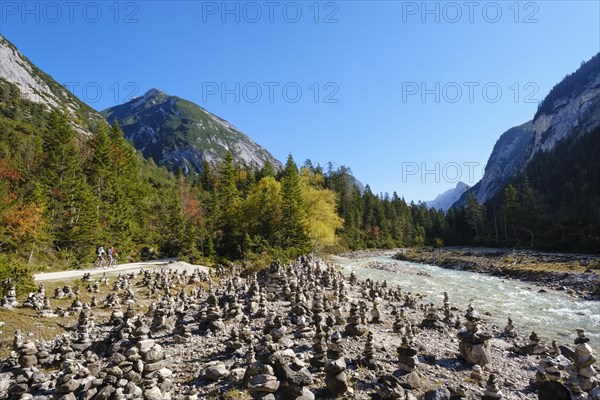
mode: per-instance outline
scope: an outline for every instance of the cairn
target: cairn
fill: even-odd
[[[553,359],[547,356],[542,356],[538,365],[535,378],[537,383],[547,382],[551,381],[558,382],[561,378],[561,373]]]
[[[470,364],[476,364],[483,367],[492,361],[489,339],[491,338],[491,334],[486,331],[480,331],[479,326],[480,316],[470,305],[466,314],[465,330],[458,332],[459,346],[459,350],[462,357]]]
[[[574,367],[577,373],[577,377],[579,386],[584,392],[588,392],[598,385],[598,380],[596,376],[596,371],[592,365],[596,362],[596,359],[592,352],[592,349],[588,343],[590,339],[585,335],[585,331],[582,329],[577,329],[577,336],[574,342],[576,346],[574,356]]]
[[[335,397],[345,394],[348,390],[348,377],[346,372],[347,366],[345,361],[341,353],[341,348],[338,343],[339,352],[333,354],[339,357],[337,357],[328,361],[324,367],[326,388],[331,395]]]
[[[239,338],[238,330],[234,327],[230,330],[230,334],[229,338],[225,341],[226,351],[230,353],[234,353],[235,352],[243,346],[243,345]]]
[[[321,330],[317,330],[316,334],[312,337],[313,351],[313,356],[310,360],[311,366],[320,370],[324,367],[327,361],[327,346],[325,342],[325,334]]]
[[[547,347],[540,343],[540,339],[536,332],[532,331],[529,337],[529,343],[525,345],[520,347],[521,353],[529,355],[537,355],[548,354],[549,350]]]
[[[516,338],[518,337],[518,333],[513,323],[512,319],[509,316],[507,324],[504,329],[504,336],[508,337],[509,338]]]
[[[502,398],[503,394],[498,387],[495,374],[490,374],[489,378],[486,384],[485,390],[481,399],[484,400],[497,400]]]
[[[253,399],[273,399],[272,394],[278,390],[280,386],[280,382],[278,381],[272,366],[256,360],[254,351],[251,345],[247,353],[246,364],[247,365],[243,381],[247,384],[248,392]]]
[[[402,336],[402,344],[397,348],[398,358],[398,362],[399,370],[405,372],[409,373],[414,371],[419,361],[416,355],[418,350],[414,344],[408,340],[407,336]]]
[[[426,311],[426,314],[419,326],[423,328],[434,329],[442,330],[444,328],[444,324],[440,320],[440,316],[435,308],[432,303]]]
[[[370,312],[371,318],[370,324],[371,323],[381,323],[381,312],[379,309],[379,305],[382,301],[381,298],[377,297],[373,300],[372,308]]]
[[[277,395],[281,394],[283,398],[298,399],[306,400],[315,398],[314,394],[307,388],[313,381],[313,377],[310,371],[306,368],[306,364],[296,357],[295,353],[290,349],[275,352],[271,358],[274,368],[275,375],[280,383]]]
[[[386,375],[378,378],[376,385],[376,393],[379,398],[385,400],[406,400],[406,393],[403,387],[401,386],[402,384],[401,380],[396,377],[392,375]]]
[[[443,322],[447,324],[451,324],[452,318],[451,308],[450,306],[448,293],[444,291],[443,296],[444,294],[443,307],[443,313],[444,315]]]
[[[50,301],[48,297],[44,297],[44,302],[42,308],[38,314],[38,316],[45,318],[51,318],[58,317],[58,315],[54,313],[50,303]]]
[[[38,360],[36,355],[38,351],[34,343],[29,341],[21,345],[16,351],[18,359],[18,365],[14,371],[13,370],[14,381],[8,388],[8,393],[11,399],[21,399],[24,394],[29,392],[33,376],[39,371],[35,368],[38,363]]]
[[[54,295],[54,299],[63,299],[65,296],[65,294],[62,288],[58,287],[59,288],[55,288]]]
[[[347,324],[345,328],[345,333],[349,336],[361,336],[365,334],[367,330],[366,326],[361,323],[361,317],[359,314],[359,306],[353,301],[350,306],[350,314],[346,319]]]
[[[208,297],[206,301],[208,305],[206,312],[206,316],[208,323],[208,329],[213,332],[222,331],[225,329],[225,325],[222,320],[222,314],[215,294],[211,293]]]
[[[404,333],[405,323],[405,318],[404,309],[399,309],[399,312],[397,309],[395,316],[395,320],[393,324],[393,332],[397,333],[402,334]]]
[[[7,305],[11,307],[15,307],[19,304],[16,298],[16,288],[14,284],[10,283],[9,287],[5,293],[6,303],[4,307],[6,308],[6,304]]]
[[[380,365],[374,360],[375,349],[374,344],[373,334],[370,330],[367,334],[367,338],[364,349],[362,355],[363,356],[362,360],[362,364],[368,368],[372,370],[376,370],[380,369]]]
[[[188,342],[192,335],[191,330],[189,326],[185,320],[186,313],[182,310],[177,309],[176,314],[176,319],[174,331],[173,342],[180,344],[184,344]]]

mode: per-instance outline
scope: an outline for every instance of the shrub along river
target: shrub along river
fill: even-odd
[[[600,302],[584,300],[569,295],[565,292],[547,289],[547,292],[539,292],[540,288],[517,280],[507,280],[484,274],[440,268],[436,266],[396,260],[386,256],[350,258],[335,257],[334,262],[340,266],[344,274],[348,275],[353,271],[358,278],[385,281],[390,285],[399,285],[404,292],[418,293],[424,296],[423,303],[433,303],[440,308],[443,303],[443,291],[449,292],[450,304],[464,311],[469,303],[488,321],[496,325],[503,330],[509,316],[522,336],[528,337],[533,329],[548,345],[555,338],[559,344],[573,345],[576,328],[584,328],[593,348],[600,349]],[[492,316],[484,316],[487,311]]]

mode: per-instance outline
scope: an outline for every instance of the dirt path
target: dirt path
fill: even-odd
[[[118,265],[116,268],[106,269],[93,269],[95,268],[76,270],[68,270],[55,272],[34,274],[34,282],[82,278],[85,273],[89,273],[92,275],[100,275],[104,273],[111,274],[123,272],[125,271],[130,272],[138,271],[142,269],[147,269],[161,267],[175,268],[179,270],[187,270],[191,273],[194,269],[198,268],[204,271],[208,271],[208,268],[203,266],[190,264],[182,262],[177,262],[176,259],[162,259],[158,260],[123,264]]]

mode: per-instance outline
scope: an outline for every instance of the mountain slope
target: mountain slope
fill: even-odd
[[[501,135],[494,147],[486,166],[484,176],[472,189],[479,203],[483,204],[500,192],[513,180],[539,155],[554,149],[558,143],[572,141],[600,126],[600,52],[586,62],[575,72],[567,76],[553,88],[542,102],[532,121],[510,129]],[[453,206],[457,207],[465,204],[467,195],[463,195]]]
[[[458,182],[455,188],[452,188],[444,192],[437,196],[434,200],[428,201],[426,203],[429,208],[440,209],[446,211],[465,193],[469,186],[462,182]]]
[[[153,158],[159,165],[163,165],[174,172],[180,169],[186,174],[200,172],[204,160],[214,165],[223,158],[227,152],[232,152],[237,163],[254,167],[261,167],[268,161],[278,169],[282,165],[266,150],[226,121],[218,117],[192,102],[175,96],[168,95],[156,89],[152,89],[140,97],[135,98],[124,104],[104,110],[103,114],[109,122],[118,121],[126,136],[146,158]]]
[[[66,110],[71,116],[71,121],[75,129],[81,133],[88,135],[106,122],[100,114],[80,100],[47,74],[38,68],[11,43],[0,34],[0,81],[5,81],[11,84],[2,86],[2,93],[0,93],[0,100],[8,98],[15,95],[37,104],[42,104],[47,110],[56,109]]]
[[[553,88],[540,105],[539,109],[534,118],[533,125],[534,134],[526,156],[526,163],[531,162],[534,157],[541,152],[552,150],[562,139],[570,139],[580,134],[590,132],[600,125],[600,52],[587,62],[582,64],[578,70],[567,76]]]
[[[483,203],[490,198],[497,192],[505,187],[508,182],[520,172],[524,165],[527,150],[533,135],[532,120],[526,123],[510,129],[502,134],[496,143],[493,149],[485,169],[484,175],[478,184],[477,189],[474,194],[479,202]]]

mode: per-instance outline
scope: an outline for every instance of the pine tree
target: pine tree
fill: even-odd
[[[74,134],[65,115],[59,111],[54,111],[51,115],[47,128],[43,136],[43,148],[44,158],[42,162],[40,179],[47,194],[47,207],[50,223],[49,227],[51,236],[56,247],[70,249],[72,245],[70,236],[70,232],[76,223],[79,206],[78,202],[83,198],[81,193],[82,187],[79,183],[83,176],[78,157],[78,151],[74,138]]]
[[[306,251],[309,247],[308,239],[306,233],[306,219],[302,205],[302,197],[297,167],[290,153],[285,166],[281,182],[282,205],[281,228],[281,234],[282,246],[286,249],[301,252]]]
[[[478,238],[481,232],[481,225],[483,222],[483,211],[481,206],[471,191],[469,189],[468,193],[466,209],[466,217],[467,223],[471,226],[475,233],[476,238]]]
[[[236,259],[240,255],[241,245],[241,241],[239,229],[240,196],[236,183],[236,170],[233,161],[233,155],[228,153],[220,166],[219,173],[219,184],[216,193],[216,218],[215,227],[218,233],[218,241],[217,248],[219,255],[232,259]]]
[[[508,228],[510,228],[513,238],[517,237],[516,231],[516,227],[521,216],[521,209],[518,198],[518,193],[516,189],[513,185],[509,184],[504,191],[504,204],[502,208],[503,215],[504,219],[505,235],[506,240],[510,239],[509,238],[508,233]]]

